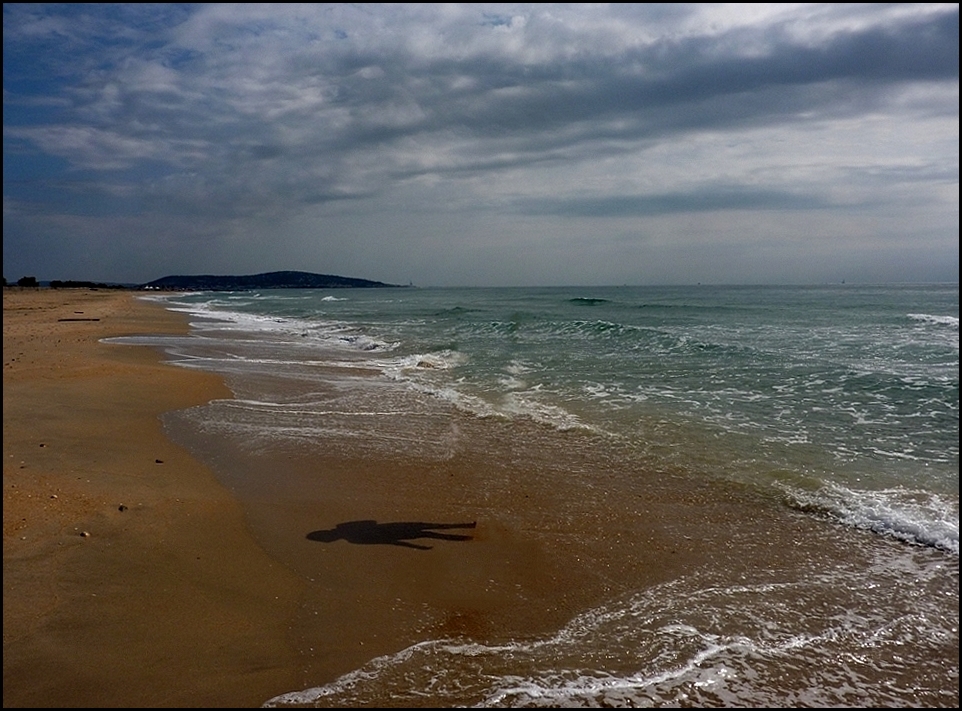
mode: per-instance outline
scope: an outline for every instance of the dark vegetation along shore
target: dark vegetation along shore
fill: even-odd
[[[358,278],[298,271],[278,271],[251,275],[170,275],[142,284],[101,283],[75,280],[56,280],[42,283],[32,276],[21,277],[15,285],[25,288],[37,288],[47,285],[51,288],[130,289],[179,291],[237,291],[261,289],[299,288],[306,289],[319,288],[323,289],[338,288],[372,288],[399,287],[404,285],[393,284]],[[4,287],[12,285],[4,277]]]

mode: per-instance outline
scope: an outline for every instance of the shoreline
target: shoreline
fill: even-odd
[[[220,375],[170,365],[156,347],[100,342],[115,336],[187,335],[187,317],[128,293],[84,289],[26,290],[4,290],[4,706],[259,706],[274,697],[333,680],[383,654],[393,654],[429,635],[464,635],[481,639],[547,632],[562,624],[611,586],[583,564],[568,564],[569,545],[586,548],[573,532],[555,530],[532,537],[527,527],[544,514],[549,489],[536,486],[534,507],[512,512],[518,481],[486,503],[469,493],[485,490],[484,462],[454,462],[454,469],[321,452],[307,470],[289,470],[293,489],[310,488],[303,504],[285,495],[254,502],[209,463],[209,444],[174,435],[164,423],[172,414],[234,396]],[[465,522],[481,517],[468,542],[433,541],[431,554],[398,545],[355,545],[344,540],[322,544],[305,533],[357,519]],[[676,566],[671,543],[664,541],[643,556],[666,576]],[[231,460],[238,471],[272,468],[272,460],[252,462]],[[326,474],[320,491],[314,479],[317,467]]]
[[[441,463],[382,461],[359,453],[323,452],[288,471],[290,483],[258,500],[210,465],[224,445],[190,439],[197,433],[169,431],[160,417],[234,396],[220,375],[172,366],[155,347],[100,343],[112,336],[188,334],[187,317],[127,293],[79,289],[4,292],[4,706],[259,706],[275,696],[328,682],[382,654],[394,654],[428,635],[500,639],[549,633],[586,608],[627,587],[607,567],[621,567],[624,556],[609,549],[604,563],[593,560],[606,527],[583,511],[565,513],[565,527],[548,512],[570,506],[547,483],[531,481],[512,465],[498,475],[496,488],[483,452]],[[311,541],[309,532],[364,520],[478,523],[467,542],[435,541],[430,554],[402,546]],[[669,579],[705,555],[677,541],[675,529],[662,520],[617,533],[616,547],[627,546],[638,559],[629,567],[652,583]],[[514,424],[502,430],[468,420],[461,427],[481,426],[469,439],[515,438]],[[274,463],[226,456],[236,471],[262,472]],[[691,503],[691,491],[675,482],[658,500]],[[323,485],[317,489],[317,470],[324,471]]]
[[[140,300],[130,293],[81,289],[4,291],[3,346],[4,359],[3,706],[258,706],[271,693],[293,689],[297,653],[289,642],[289,625],[304,583],[265,554],[249,535],[241,506],[204,466],[164,434],[159,415],[231,394],[218,376],[170,366],[155,349],[100,343],[101,338],[124,335],[188,333],[186,317]]]
[[[915,614],[916,596],[900,593],[904,569],[941,570],[944,558],[793,510],[768,491],[678,468],[584,431],[562,431],[524,419],[473,418],[436,399],[399,403],[370,420],[331,406],[312,436],[299,440],[261,436],[259,424],[232,429],[232,409],[243,406],[258,379],[173,366],[155,346],[100,343],[102,337],[188,334],[187,317],[127,294],[75,291],[4,292],[4,706],[257,706],[335,682],[345,673],[356,681],[383,663],[418,668],[409,687],[393,687],[389,675],[318,701],[317,705],[425,706],[474,704],[484,696],[446,696],[420,668],[414,649],[439,649],[436,671],[452,674],[454,687],[477,682],[479,656],[443,656],[447,643],[491,651],[497,661],[507,647],[541,648],[578,621],[632,618],[636,609],[675,609],[669,627],[687,618],[696,630],[706,623],[696,602],[709,591],[763,591],[775,627],[797,637],[797,618],[809,610],[860,609],[871,620],[876,603],[858,596],[867,579],[873,589],[891,577],[896,619]],[[580,643],[605,657],[628,641],[624,673],[636,674],[631,634],[648,634],[648,620],[627,632],[585,637]],[[791,659],[777,673],[779,688],[810,688],[812,679]],[[957,562],[933,576],[931,600],[957,589]],[[338,398],[338,380],[311,379],[313,399]],[[225,357],[202,339],[183,349],[191,357]],[[540,675],[557,667],[537,659],[509,673]],[[934,660],[958,660],[951,642],[929,651]],[[815,614],[807,623],[835,634],[833,616]],[[868,669],[867,683],[889,684],[891,669]],[[810,649],[814,669],[837,652]],[[811,586],[813,572],[836,582]],[[891,576],[876,566],[897,558]]]

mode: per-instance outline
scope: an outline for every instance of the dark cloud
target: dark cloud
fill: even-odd
[[[490,210],[521,216],[650,218],[716,212],[807,212],[820,221],[826,212],[919,201],[916,185],[934,187],[928,204],[958,210],[936,186],[958,179],[959,6],[715,6],[711,5],[511,6],[4,5],[4,214],[85,216],[144,215],[152,229],[162,229],[165,217],[206,218],[197,239],[208,239],[218,219],[226,234],[263,219],[277,226],[328,207],[341,213],[365,202],[356,225],[390,205],[406,214]],[[340,240],[357,231],[345,223],[324,239]]]
[[[703,190],[649,195],[611,195],[602,197],[584,198],[522,200],[517,203],[517,209],[528,214],[547,214],[571,217],[610,217],[614,218],[663,215],[678,213],[709,212],[733,210],[805,210],[829,207],[829,203],[824,199],[814,195],[798,195],[780,191],[736,188],[715,187]]]

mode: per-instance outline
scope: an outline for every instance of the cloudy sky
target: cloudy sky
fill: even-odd
[[[235,274],[294,269],[420,285],[536,285],[958,281],[959,267],[959,10],[957,4],[651,5],[149,5],[3,4],[3,276],[141,282],[169,274]]]

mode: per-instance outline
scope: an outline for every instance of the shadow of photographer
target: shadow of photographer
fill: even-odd
[[[358,520],[338,524],[333,529],[313,531],[305,536],[309,540],[328,543],[341,540],[360,545],[392,545],[422,550],[429,550],[433,547],[410,542],[423,538],[451,541],[472,541],[472,535],[438,532],[454,529],[474,529],[477,522],[461,523],[397,522],[379,523],[374,520]]]

